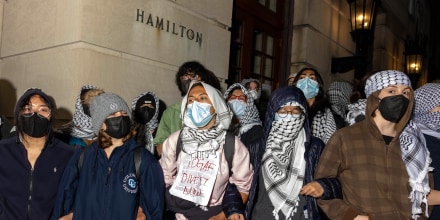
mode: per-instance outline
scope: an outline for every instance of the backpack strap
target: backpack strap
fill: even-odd
[[[228,164],[229,170],[229,175],[231,176],[233,172],[232,171],[232,163],[235,152],[235,135],[231,132],[227,131],[225,139],[224,152],[226,160]],[[182,149],[181,130],[177,141],[176,150],[176,161]]]
[[[226,135],[225,141],[224,150],[225,157],[229,167],[229,176],[231,176],[233,174],[232,169],[232,163],[235,152],[235,135],[231,132],[228,131]]]
[[[137,181],[140,182],[140,174],[139,176],[140,171],[140,167],[142,159],[142,147],[137,147],[133,152],[133,157],[135,166],[136,174]]]

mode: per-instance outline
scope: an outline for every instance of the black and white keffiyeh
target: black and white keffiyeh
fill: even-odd
[[[406,166],[407,171],[410,177],[409,182],[412,190],[409,196],[412,203],[412,218],[417,219],[422,212],[421,204],[425,203],[425,213],[428,218],[428,211],[427,196],[430,191],[428,173],[430,170],[430,166],[431,160],[429,150],[427,149],[425,139],[421,131],[412,120],[406,126],[404,130],[399,137],[401,148],[402,158]]]
[[[348,110],[345,120],[349,125],[353,125],[354,123],[359,122],[362,118],[362,121],[365,117],[366,105],[366,99],[360,99],[355,103],[349,104],[348,106]]]
[[[288,121],[282,120],[276,120],[272,122],[272,126],[266,144],[266,149],[262,159],[262,172],[265,188],[274,207],[273,214],[275,219],[279,219],[279,210],[289,219],[296,213],[299,201],[299,193],[304,181],[306,162],[304,158],[306,135],[304,127],[305,115],[299,117]]]
[[[258,125],[262,125],[262,123],[259,116],[259,112],[257,108],[254,103],[254,99],[253,98],[242,84],[238,83],[234,83],[236,84],[231,85],[224,94],[224,98],[227,99],[230,94],[231,94],[233,90],[237,89],[241,89],[244,94],[247,98],[247,104],[245,109],[245,113],[243,115],[239,120],[238,127],[238,132],[235,134],[240,137],[241,135],[250,129],[254,126]]]
[[[208,84],[197,81],[192,81],[189,88],[191,89],[194,85],[198,83],[204,87],[209,98],[215,110],[215,118],[216,120],[215,125],[207,130],[203,130],[196,127],[191,120],[186,114],[186,107],[188,98],[188,94],[185,95],[182,101],[181,113],[181,117],[183,120],[183,128],[181,133],[182,149],[186,154],[193,154],[196,156],[202,156],[206,154],[212,154],[224,143],[226,132],[230,125],[233,114],[220,92],[216,89]]]
[[[77,97],[75,105],[75,111],[73,116],[73,120],[67,124],[62,126],[61,129],[64,132],[69,134],[74,137],[81,138],[85,138],[91,140],[93,140],[96,136],[93,131],[92,126],[91,117],[84,113],[84,110],[82,104],[81,98],[81,94],[84,90],[88,90],[97,89],[97,87],[90,85],[84,85],[81,89]]]
[[[313,116],[311,127],[311,131],[312,135],[319,138],[325,143],[329,140],[332,135],[336,130],[336,124],[332,113],[330,109],[325,107],[324,111],[318,111],[314,117]]]
[[[394,85],[400,84],[405,85],[411,87],[411,82],[407,75],[404,73],[399,71],[393,70],[385,70],[376,73],[367,79],[365,87],[365,91],[366,97],[367,97],[376,91],[380,90],[389,86]]]
[[[155,111],[154,115],[150,120],[150,121],[145,124],[145,145],[146,149],[150,151],[153,155],[154,153],[153,136],[152,134],[158,126],[159,103],[159,99],[154,92],[150,91],[148,91],[138,95],[138,96],[133,99],[132,104],[132,109],[134,110],[139,99],[147,95],[150,95],[155,101]]]
[[[440,84],[436,83],[428,83],[423,86],[415,90],[415,102],[413,115],[416,125],[421,129],[423,133],[440,139],[440,111],[434,112],[430,112],[435,108],[440,106]]]
[[[346,111],[348,110],[348,106],[350,102],[350,96],[352,92],[352,86],[351,84],[347,82],[342,82],[336,81],[332,83],[331,83],[328,90],[328,97],[331,104],[331,107],[333,111],[334,112],[338,115],[343,118],[345,118]]]

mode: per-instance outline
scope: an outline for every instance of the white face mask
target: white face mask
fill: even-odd
[[[258,100],[260,98],[259,94],[257,90],[249,90],[250,95],[254,100]]]

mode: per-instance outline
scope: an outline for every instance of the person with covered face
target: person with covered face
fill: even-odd
[[[336,123],[331,110],[331,105],[325,93],[323,88],[324,82],[321,77],[317,70],[312,68],[302,68],[295,77],[294,82],[295,86],[301,89],[305,96],[307,100],[311,129],[312,135],[321,139],[326,143],[331,136],[336,130]]]
[[[149,91],[140,94],[132,100],[132,107],[133,111],[132,114],[134,125],[136,131],[135,140],[142,145],[154,155],[157,153],[157,152],[153,144],[153,136],[155,133],[158,126],[159,104],[159,100],[154,92]]]
[[[300,89],[293,86],[287,86],[276,90],[272,93],[267,110],[263,139],[264,147],[260,152],[261,157],[256,168],[258,173],[258,183],[253,183],[248,203],[254,203],[251,210],[251,219],[311,219],[318,220],[322,218],[320,214],[316,200],[312,195],[316,191],[303,189],[313,181],[313,176],[322,151],[324,147],[324,143],[319,138],[313,137],[310,133],[310,127],[307,115],[307,104],[306,99]],[[337,187],[334,189],[329,189],[327,194],[331,197],[336,197],[341,194]]]
[[[85,147],[89,146],[92,142],[96,140],[96,136],[92,130],[92,126],[90,110],[90,106],[92,101],[94,97],[105,92],[93,85],[83,85],[76,99],[75,106],[75,110],[72,121],[60,127],[60,131],[63,133],[58,137],[60,137],[72,146]]]
[[[261,138],[263,134],[263,129],[258,110],[254,103],[254,98],[244,86],[239,83],[235,83],[228,88],[224,95],[231,109],[234,114],[231,122],[230,131],[234,132],[240,139],[247,148],[251,156],[250,160],[253,167],[257,167],[256,161],[258,161],[258,155],[261,148]],[[229,184],[226,190],[223,202],[223,209],[227,218],[234,213],[237,213],[245,215],[245,208],[243,205],[240,194],[234,185]]]
[[[125,101],[118,95],[111,93],[103,93],[93,99],[90,110],[92,121],[93,131],[98,137],[97,141],[92,143],[86,150],[78,149],[70,161],[64,173],[59,189],[52,219],[119,219],[136,219],[140,206],[147,219],[162,219],[164,207],[164,185],[162,171],[158,162],[150,152],[134,140],[133,135],[134,131],[131,125],[131,112]],[[136,157],[141,159],[136,161]]]
[[[33,88],[26,91],[19,99],[15,107],[14,116],[16,128],[16,137],[12,137],[0,141],[0,219],[49,219],[53,209],[58,187],[64,170],[69,160],[74,152],[74,148],[66,144],[53,136],[53,126],[55,109],[55,105],[51,98],[40,89]]]
[[[187,94],[191,81],[194,80],[202,81],[212,86],[221,92],[220,82],[213,72],[205,68],[202,64],[197,61],[189,61],[184,63],[179,67],[178,71],[175,76],[175,82],[179,90],[182,97]],[[182,128],[182,120],[180,119],[180,115],[181,103],[179,102],[167,107],[163,113],[158,126],[156,135],[154,139],[154,146],[155,144],[159,155],[161,154],[162,145],[165,139],[169,137],[170,134]]]
[[[206,83],[193,81],[190,86],[189,93],[182,99],[181,115],[184,125],[181,131],[177,131],[164,141],[162,156],[160,162],[164,173],[167,189],[166,196],[168,209],[176,213],[176,219],[204,219],[225,218],[221,205],[228,181],[235,185],[242,196],[242,200],[246,202],[253,175],[253,171],[248,150],[237,136],[233,136],[233,144],[225,145],[228,136],[227,131],[230,126],[232,116],[232,112],[219,91]],[[234,147],[234,153],[230,165],[225,156],[225,149]],[[229,217],[235,219],[237,215]]]
[[[426,144],[432,159],[431,165],[434,169],[432,173],[434,186],[432,187],[433,189],[429,195],[428,203],[435,205],[430,216],[430,219],[440,219],[440,168],[440,84],[436,83],[428,83],[415,90],[415,101],[413,115],[412,119],[421,130],[426,141]]]
[[[401,72],[393,70],[385,70],[376,73],[369,77],[366,83],[365,92],[367,97],[365,115],[365,119],[348,127],[336,131],[327,144],[322,155],[314,179],[329,178],[338,178],[341,184],[343,195],[342,199],[319,200],[318,203],[325,213],[332,219],[417,219],[424,210],[420,207],[423,202],[427,208],[426,199],[429,192],[428,173],[430,161],[429,153],[424,144],[424,140],[419,128],[413,122],[409,122],[414,102],[414,93],[411,87],[411,83],[407,75]]]

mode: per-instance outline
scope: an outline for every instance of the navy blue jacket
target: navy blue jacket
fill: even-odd
[[[164,210],[164,179],[161,167],[156,159],[144,148],[131,138],[121,146],[114,149],[109,159],[103,149],[99,148],[96,142],[91,145],[85,151],[82,167],[80,171],[78,169],[78,162],[81,150],[77,151],[70,161],[63,176],[56,202],[52,219],[57,219],[72,212],[74,219],[82,220],[103,219],[109,220],[132,219],[136,218],[138,207],[141,206],[148,220],[153,220],[162,219],[162,215]],[[136,173],[133,156],[133,150],[142,147],[142,158],[139,173],[139,179],[136,178]]]
[[[249,195],[247,206],[246,204],[245,215],[246,219],[250,219],[252,208],[256,199],[257,185],[258,185],[259,171],[261,164],[261,160],[265,150],[266,141],[268,137],[276,111],[288,102],[296,102],[303,106],[307,113],[307,103],[302,91],[292,85],[275,90],[272,94],[267,107],[266,115],[264,125],[264,134],[261,140],[262,142],[256,163],[253,181]],[[310,133],[309,120],[307,116],[304,123],[304,127],[306,135],[305,150],[304,157],[306,161],[306,168],[304,180],[304,185],[313,181],[313,178],[320,156],[325,145],[319,138],[312,137]],[[334,187],[322,186],[327,190],[326,193],[322,199],[339,197],[343,196],[340,188],[337,179],[326,179],[326,182],[319,182],[322,184],[327,184]],[[309,218],[315,220],[320,220],[322,216],[318,207],[316,199],[310,196],[306,197],[308,210],[309,210]],[[257,187],[265,187],[263,186],[259,186]]]
[[[47,142],[46,145],[37,159],[33,170],[27,158],[27,152],[23,144],[16,137],[11,138],[0,141],[0,220],[47,220],[51,215],[58,188],[63,172],[69,160],[74,152],[74,148],[55,138]]]

